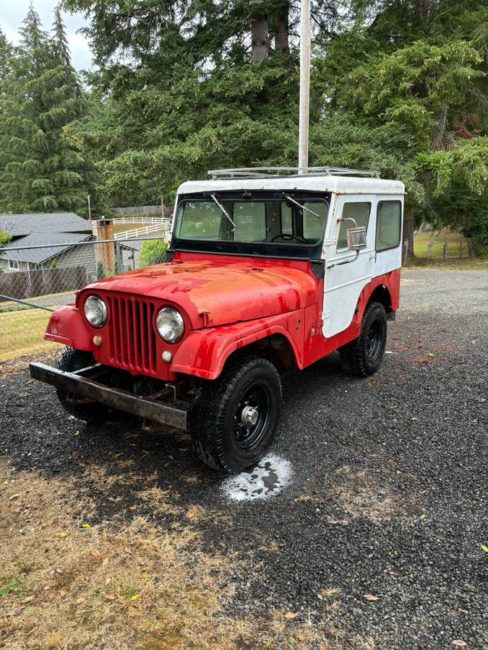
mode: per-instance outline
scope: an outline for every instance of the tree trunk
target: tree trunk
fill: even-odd
[[[404,217],[403,230],[403,263],[407,262],[415,258],[414,249],[414,229],[415,219],[413,210],[410,209],[405,211]]]
[[[278,10],[275,20],[275,49],[277,53],[287,54],[289,51],[289,1],[285,1]]]
[[[269,50],[269,31],[268,18],[265,10],[259,6],[263,4],[263,0],[251,0],[251,5],[255,5],[252,9],[251,35],[252,45],[251,58],[257,61],[262,61],[268,56]]]

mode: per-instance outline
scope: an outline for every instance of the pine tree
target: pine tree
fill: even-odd
[[[20,46],[14,50],[11,69],[6,76],[1,97],[0,136],[0,147],[5,156],[0,171],[0,200],[2,209],[9,211],[35,211],[76,210],[85,204],[86,182],[84,177],[87,167],[70,132],[70,125],[82,116],[83,106],[82,91],[76,74],[70,63],[65,31],[60,12],[56,9],[53,33],[51,37],[43,30],[38,13],[31,6],[22,25]]]

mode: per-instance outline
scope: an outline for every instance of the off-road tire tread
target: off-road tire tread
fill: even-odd
[[[194,452],[203,463],[215,470],[227,473],[235,473],[235,469],[226,462],[223,445],[222,428],[224,415],[222,407],[230,398],[238,383],[245,374],[258,367],[268,367],[275,377],[281,394],[281,382],[279,374],[275,366],[269,361],[261,357],[250,356],[246,357],[239,356],[233,363],[226,367],[219,378],[215,380],[203,382],[200,395],[190,413],[190,428],[192,436],[192,444]]]
[[[371,314],[378,310],[382,312],[386,328],[386,312],[384,307],[381,303],[373,301],[368,304],[364,314],[359,337],[343,347],[339,349],[341,364],[343,369],[347,374],[360,377],[365,377],[369,376],[378,370],[380,364],[374,369],[369,368],[366,362],[364,351],[365,346],[366,326],[368,324]]]
[[[104,405],[96,402],[77,405],[67,400],[68,393],[61,389],[57,389],[57,396],[64,410],[78,419],[91,423],[101,423],[106,421],[110,417],[111,410]],[[71,372],[94,363],[93,355],[87,351],[81,351],[67,346],[62,350],[58,360],[58,368],[64,371]]]

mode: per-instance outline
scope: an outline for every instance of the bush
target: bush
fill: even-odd
[[[488,257],[488,211],[484,206],[477,210],[473,210],[471,218],[471,223],[467,226],[463,228],[463,234],[471,240],[474,253],[478,257]]]
[[[99,261],[97,264],[97,280],[99,280],[104,279],[107,275],[103,262]]]
[[[4,231],[0,230],[0,246],[4,245],[11,241],[12,237],[12,235]]]
[[[145,267],[154,264],[162,263],[164,260],[167,244],[161,240],[148,240],[143,243],[140,254],[140,266]]]

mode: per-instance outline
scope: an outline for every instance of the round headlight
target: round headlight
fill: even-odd
[[[161,309],[157,315],[156,322],[157,331],[164,341],[171,343],[177,342],[182,337],[184,330],[184,322],[180,313],[176,310],[172,308],[168,307]]]
[[[100,298],[98,296],[92,295],[85,300],[84,307],[84,313],[87,320],[93,327],[102,327],[105,323],[107,319],[107,308],[105,302]]]

